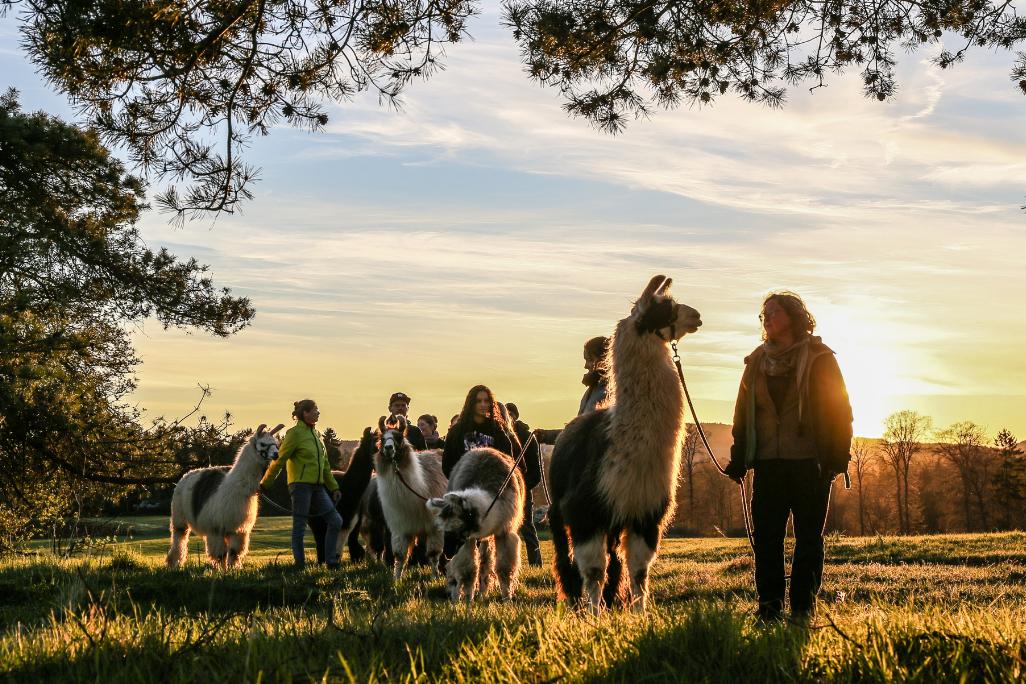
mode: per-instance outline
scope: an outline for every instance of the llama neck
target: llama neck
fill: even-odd
[[[252,444],[248,442],[240,451],[226,477],[226,481],[228,480],[245,483],[253,482],[254,488],[265,472],[265,465]]]
[[[662,436],[663,440],[676,442],[679,438],[677,432],[682,424],[684,399],[682,389],[666,343],[651,334],[637,335],[631,319],[626,319],[618,325],[614,339],[611,389],[613,412],[611,418],[611,433],[643,431],[646,436]],[[629,439],[641,438],[641,435],[631,435]],[[641,441],[651,442],[647,437]]]

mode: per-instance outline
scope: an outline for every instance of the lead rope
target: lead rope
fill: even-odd
[[[481,517],[482,522],[486,518],[488,514],[492,509],[509,483],[512,479],[524,457],[529,446],[532,440],[536,440],[533,431],[525,442],[518,456],[505,480],[498,490],[493,500]],[[539,446],[539,457],[540,455],[540,444]]]
[[[678,351],[677,342],[671,340],[672,357],[693,419],[701,439],[714,465],[723,476],[730,477],[720,465],[709,443],[701,423],[698,419],[685,379],[680,356]],[[739,483],[743,518],[746,532],[753,554],[755,553],[755,546],[750,506],[746,490],[745,480],[743,477]]]

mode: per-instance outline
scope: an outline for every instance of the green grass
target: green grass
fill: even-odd
[[[667,539],[654,571],[652,609],[644,617],[613,611],[596,618],[555,604],[548,570],[525,568],[516,601],[506,604],[492,597],[468,609],[447,603],[441,581],[418,569],[396,584],[383,568],[358,564],[333,573],[323,569],[288,570],[288,518],[261,519],[245,570],[218,574],[205,567],[199,540],[193,540],[188,568],[173,572],[162,567],[167,541],[165,518],[132,518],[132,539],[96,545],[74,559],[55,559],[41,543],[32,554],[0,561],[0,677],[19,682],[229,682],[412,681],[480,682],[611,681],[766,682],[1019,681],[1026,670],[1026,534],[1011,534],[830,540],[820,617],[808,629],[788,624],[764,628],[753,622],[752,561],[745,540]]]

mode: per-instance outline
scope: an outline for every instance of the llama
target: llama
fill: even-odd
[[[358,562],[364,558],[365,552],[359,541],[359,530],[363,517],[363,497],[372,479],[373,457],[377,449],[377,434],[367,426],[347,468],[344,472],[333,471],[341,494],[339,501],[336,507],[343,521],[343,525],[339,533],[339,540],[337,548],[341,549],[344,541],[348,545],[351,562]]]
[[[215,569],[240,568],[248,549],[250,534],[257,518],[259,483],[269,463],[278,457],[278,444],[275,434],[285,425],[279,425],[269,432],[265,431],[266,425],[261,424],[253,435],[239,451],[231,468],[213,467],[195,469],[182,476],[172,496],[170,523],[171,545],[165,561],[170,568],[181,568],[187,559],[189,534],[194,531],[204,537],[207,556]]]
[[[625,554],[630,580],[630,606],[638,613],[647,609],[649,568],[654,561],[668,513],[673,510],[684,419],[684,395],[667,345],[696,330],[702,324],[697,310],[675,302],[669,292],[672,279],[655,275],[633,307],[630,315],[617,324],[606,361],[610,365],[609,406],[571,421],[557,439],[550,465],[551,505],[548,512],[555,550],[554,573],[559,598],[578,600],[586,589],[591,611],[597,614],[603,604],[627,599],[622,583],[621,545]]]
[[[379,421],[380,447],[375,459],[377,489],[384,517],[391,534],[391,547],[395,556],[393,568],[396,578],[401,576],[417,536],[425,535],[429,565],[438,570],[444,537],[434,524],[434,518],[423,504],[427,499],[443,496],[448,481],[442,472],[441,463],[435,451],[415,452],[405,437],[408,426],[403,416],[391,416],[387,422],[383,416]]]
[[[395,563],[390,543],[391,535],[384,516],[378,487],[380,478],[374,477],[370,480],[361,500],[361,513],[360,530],[366,539],[371,558],[384,562],[386,566],[390,567]]]
[[[451,601],[457,602],[462,598],[469,604],[474,600],[476,588],[484,596],[490,587],[494,563],[497,555],[497,571],[502,597],[510,601],[516,589],[520,565],[520,539],[518,532],[522,524],[526,492],[523,476],[510,457],[492,448],[473,449],[463,455],[452,470],[447,492],[443,497],[429,500],[426,505],[436,518],[436,524],[443,533],[460,535],[465,542],[449,562],[445,573]],[[509,477],[508,484],[499,492]]]

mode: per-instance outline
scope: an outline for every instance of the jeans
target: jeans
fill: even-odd
[[[289,489],[292,502],[293,520],[291,542],[295,565],[302,568],[305,564],[304,537],[308,519],[313,516],[319,516],[325,523],[325,560],[329,566],[339,565],[338,537],[342,526],[342,520],[324,486],[319,484],[294,483],[289,485]]]
[[[823,534],[832,482],[821,475],[819,463],[813,459],[799,460],[769,460],[756,462],[753,486],[752,507],[756,585],[761,610],[775,614],[783,609],[785,590],[785,558],[784,545],[788,517],[792,515],[795,543],[791,573],[790,600],[792,612],[808,612],[812,610],[821,584],[825,555]]]
[[[533,492],[528,491],[525,501],[523,525],[520,530],[520,535],[524,543],[528,560],[529,566],[540,567],[542,564],[542,560],[538,536],[533,517],[533,510],[534,506],[533,497]]]

